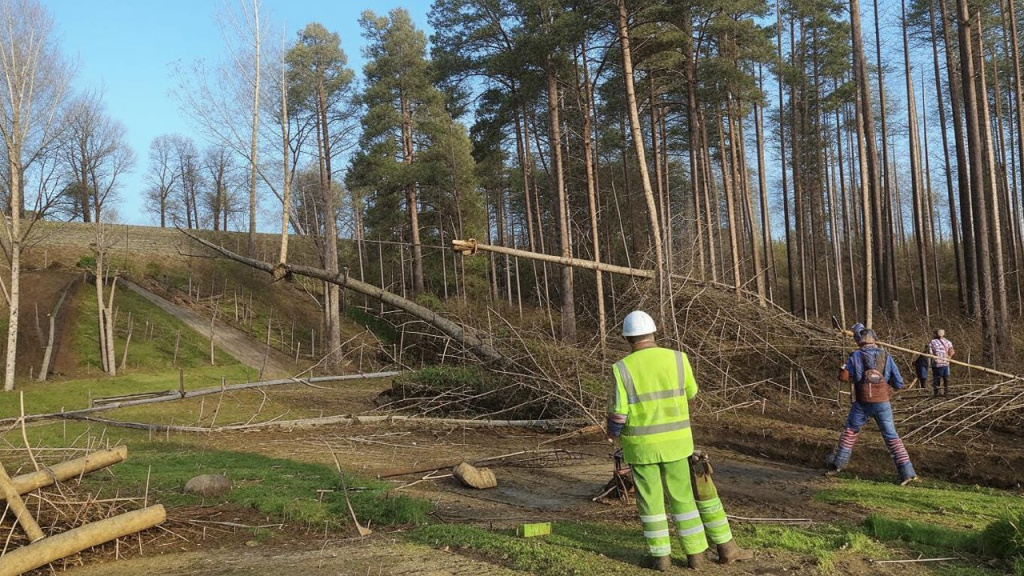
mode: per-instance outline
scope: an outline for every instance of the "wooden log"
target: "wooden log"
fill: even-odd
[[[44,535],[37,523],[28,510],[21,498],[19,493],[13,487],[11,480],[1,462],[0,464],[0,494],[3,494],[8,506],[13,510],[20,525],[32,542],[42,539]]]
[[[104,468],[120,462],[127,458],[127,446],[120,446],[113,449],[94,452],[82,457],[64,462],[43,470],[17,476],[11,479],[11,483],[15,491],[20,495],[51,485],[57,482],[68,480],[90,472]]]
[[[313,383],[368,379],[386,378],[397,376],[401,372],[393,371],[384,372],[308,378],[289,378],[267,381],[246,383],[187,391],[183,395],[178,391],[169,391],[163,395],[139,399],[118,401],[82,409],[63,412],[26,415],[24,418],[8,418],[0,419],[0,426],[19,423],[23,420],[27,422],[66,418],[102,411],[131,406],[177,400],[230,391],[279,385],[300,383],[306,385]],[[96,400],[102,402],[102,398]]]
[[[654,279],[656,274],[654,270],[632,268],[577,258],[563,257],[517,249],[479,243],[474,239],[462,240],[456,239],[451,241],[453,250],[465,256],[474,254],[478,251],[483,251],[540,261],[553,263],[576,268],[581,268],[641,278]],[[692,284],[741,293],[754,298],[759,298],[758,294],[741,288],[720,282],[697,279],[679,274],[671,274],[669,279],[687,284]],[[777,310],[788,314],[790,313],[773,302],[767,303]]]
[[[15,576],[100,544],[151,528],[165,521],[166,513],[162,505],[158,504],[153,506],[84,525],[64,533],[48,537],[23,547],[9,551],[0,557],[0,576]]]
[[[581,426],[589,422],[582,419],[523,420],[500,420],[437,418],[399,415],[377,416],[363,416],[354,414],[329,416],[294,420],[273,420],[256,423],[210,427],[152,424],[146,423],[118,421],[78,414],[66,413],[68,419],[87,421],[110,426],[144,430],[155,432],[207,433],[276,428],[305,429],[322,426],[344,424],[348,425],[361,424],[393,424],[403,422],[414,424],[420,423],[471,428],[508,427],[534,428],[544,430]]]

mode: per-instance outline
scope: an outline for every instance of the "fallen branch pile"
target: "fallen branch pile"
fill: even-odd
[[[109,450],[103,450],[41,470],[9,478],[0,464],[0,494],[7,503],[0,524],[8,520],[8,511],[13,511],[16,521],[10,525],[0,557],[0,576],[14,576],[46,565],[96,546],[147,530],[163,522],[167,516],[162,505],[146,506],[133,510],[127,508],[133,504],[139,505],[139,499],[125,498],[101,499],[92,495],[78,496],[73,485],[60,483],[106,467],[121,461],[128,455],[124,446]],[[31,506],[26,506],[21,495],[29,495]],[[52,486],[53,490],[41,492],[40,488]],[[138,544],[142,548],[142,539],[139,535]]]

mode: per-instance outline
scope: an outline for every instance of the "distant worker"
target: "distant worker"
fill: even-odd
[[[950,370],[950,365],[949,360],[954,356],[955,352],[953,345],[949,340],[945,338],[945,332],[942,328],[935,331],[935,338],[930,341],[928,346],[930,354],[934,357],[931,361],[933,382],[933,398],[939,397],[940,382],[942,387],[942,397],[948,396],[948,389]]]
[[[930,346],[926,345],[924,348],[923,353],[918,355],[915,359],[913,365],[915,373],[915,379],[907,388],[913,388],[914,384],[919,382],[923,388],[927,383],[928,377],[928,372],[930,361],[929,355],[931,352]]]
[[[686,354],[657,346],[654,337],[656,326],[652,318],[644,311],[633,311],[625,317],[622,332],[633,351],[613,366],[614,384],[611,391],[607,427],[609,441],[620,438],[625,461],[630,464],[637,491],[637,504],[649,552],[649,568],[666,572],[671,566],[671,541],[668,516],[665,507],[666,494],[676,535],[687,557],[687,567],[695,569],[702,566],[709,539],[716,544],[720,564],[753,559],[753,552],[739,547],[734,541],[724,509],[711,480],[711,468],[700,461],[700,477],[695,479],[689,461],[694,454],[694,444],[690,426],[688,401],[697,395],[698,387]]]
[[[890,388],[899,390],[904,387],[904,382],[895,363],[890,355],[876,344],[877,338],[873,330],[865,329],[860,332],[861,347],[850,354],[839,379],[855,383],[855,399],[850,408],[845,425],[837,446],[828,458],[829,469],[825,474],[830,476],[839,473],[848,463],[862,427],[871,417],[875,420],[897,469],[901,486],[918,479],[908,453],[894,426],[890,397]]]

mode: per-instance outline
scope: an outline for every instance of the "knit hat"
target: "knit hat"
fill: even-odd
[[[862,323],[858,322],[852,326],[851,331],[852,331],[854,340],[859,343],[861,340],[861,332],[867,327]]]

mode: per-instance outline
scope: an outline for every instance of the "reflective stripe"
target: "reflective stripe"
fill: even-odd
[[[704,529],[702,525],[700,525],[693,528],[678,531],[677,535],[681,537],[689,536],[699,534],[704,532]]]
[[[656,557],[659,556],[665,556],[671,554],[671,545],[660,545],[656,546],[649,546],[649,554]]]
[[[708,501],[697,501],[698,508],[704,513],[712,513],[717,512],[723,509],[720,499],[716,499],[708,503],[704,503]]]
[[[680,522],[695,519],[700,517],[700,512],[696,511],[689,512],[680,514],[673,514],[673,521]]]
[[[664,530],[648,531],[645,530],[643,534],[645,538],[656,538],[669,537],[669,533],[668,529],[662,529]]]
[[[682,352],[678,351],[674,351],[675,355],[677,368],[678,386],[678,390],[683,393],[685,393],[685,373]]]
[[[615,364],[624,388],[626,391],[628,404],[634,404],[645,401],[665,399],[685,395],[685,368],[682,351],[674,351],[676,363],[678,388],[674,389],[651,392],[637,395],[636,387],[633,379],[623,359]]]
[[[621,380],[626,392],[628,404],[635,404],[639,402],[634,382],[623,360],[614,364],[618,370]]]
[[[666,514],[658,514],[656,515],[641,515],[640,518],[643,523],[648,523],[668,520]]]
[[[668,390],[663,390],[639,394],[637,399],[641,402],[677,397],[685,394],[685,390],[677,389],[670,389]]]
[[[680,430],[690,428],[690,424],[689,420],[683,420],[661,424],[645,426],[629,426],[624,429],[622,433],[625,436],[640,436]]]
[[[727,519],[723,519],[715,521],[704,523],[704,527],[708,528],[710,529],[729,524]]]

